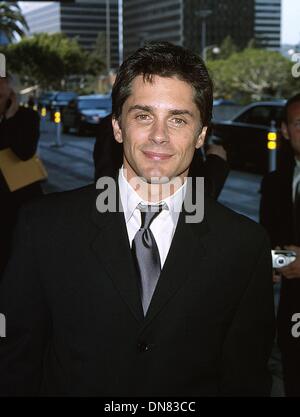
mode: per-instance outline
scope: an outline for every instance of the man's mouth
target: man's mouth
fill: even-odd
[[[172,156],[171,154],[161,153],[145,151],[143,151],[144,155],[149,159],[156,161],[166,160],[171,158]]]

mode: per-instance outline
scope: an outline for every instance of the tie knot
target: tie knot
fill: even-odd
[[[148,229],[150,226],[152,222],[160,213],[165,207],[165,204],[153,205],[147,205],[139,204],[138,207],[141,213],[141,229]]]

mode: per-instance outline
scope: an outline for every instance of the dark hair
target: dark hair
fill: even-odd
[[[192,86],[195,92],[195,102],[200,112],[203,126],[209,125],[212,115],[213,91],[212,82],[202,59],[197,55],[185,48],[161,41],[162,42],[149,42],[124,61],[119,70],[112,90],[112,113],[114,118],[118,119],[121,115],[123,105],[131,93],[131,83],[135,77],[142,75],[145,81],[151,82],[153,76],[157,75],[161,77],[176,77],[181,80],[186,82]]]
[[[283,109],[282,116],[282,121],[287,124],[288,122],[288,113],[289,107],[295,103],[300,102],[300,93],[297,93],[297,94],[293,96],[289,99],[288,100],[285,105]]]

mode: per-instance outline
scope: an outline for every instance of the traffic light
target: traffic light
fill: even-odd
[[[61,113],[58,111],[57,110],[54,114],[54,122],[57,124],[61,123]]]
[[[47,111],[45,107],[44,106],[41,110],[41,115],[42,117],[46,117]]]

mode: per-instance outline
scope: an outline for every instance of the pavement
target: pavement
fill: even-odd
[[[43,120],[41,126],[41,134],[38,152],[42,159],[48,172],[48,180],[42,184],[45,193],[59,192],[84,186],[93,182],[94,170],[92,153],[95,141],[95,137],[85,136],[79,137],[74,134],[61,134],[61,142],[63,146],[57,146],[56,126],[49,121]],[[258,222],[259,204],[260,197],[259,190],[262,177],[251,173],[236,171],[231,171],[219,199],[221,203],[237,212],[246,216]],[[283,397],[284,393],[282,381],[282,372],[280,358],[280,353],[275,343],[270,361],[270,367],[273,377],[272,397]],[[280,285],[274,285],[275,306],[278,307]]]

